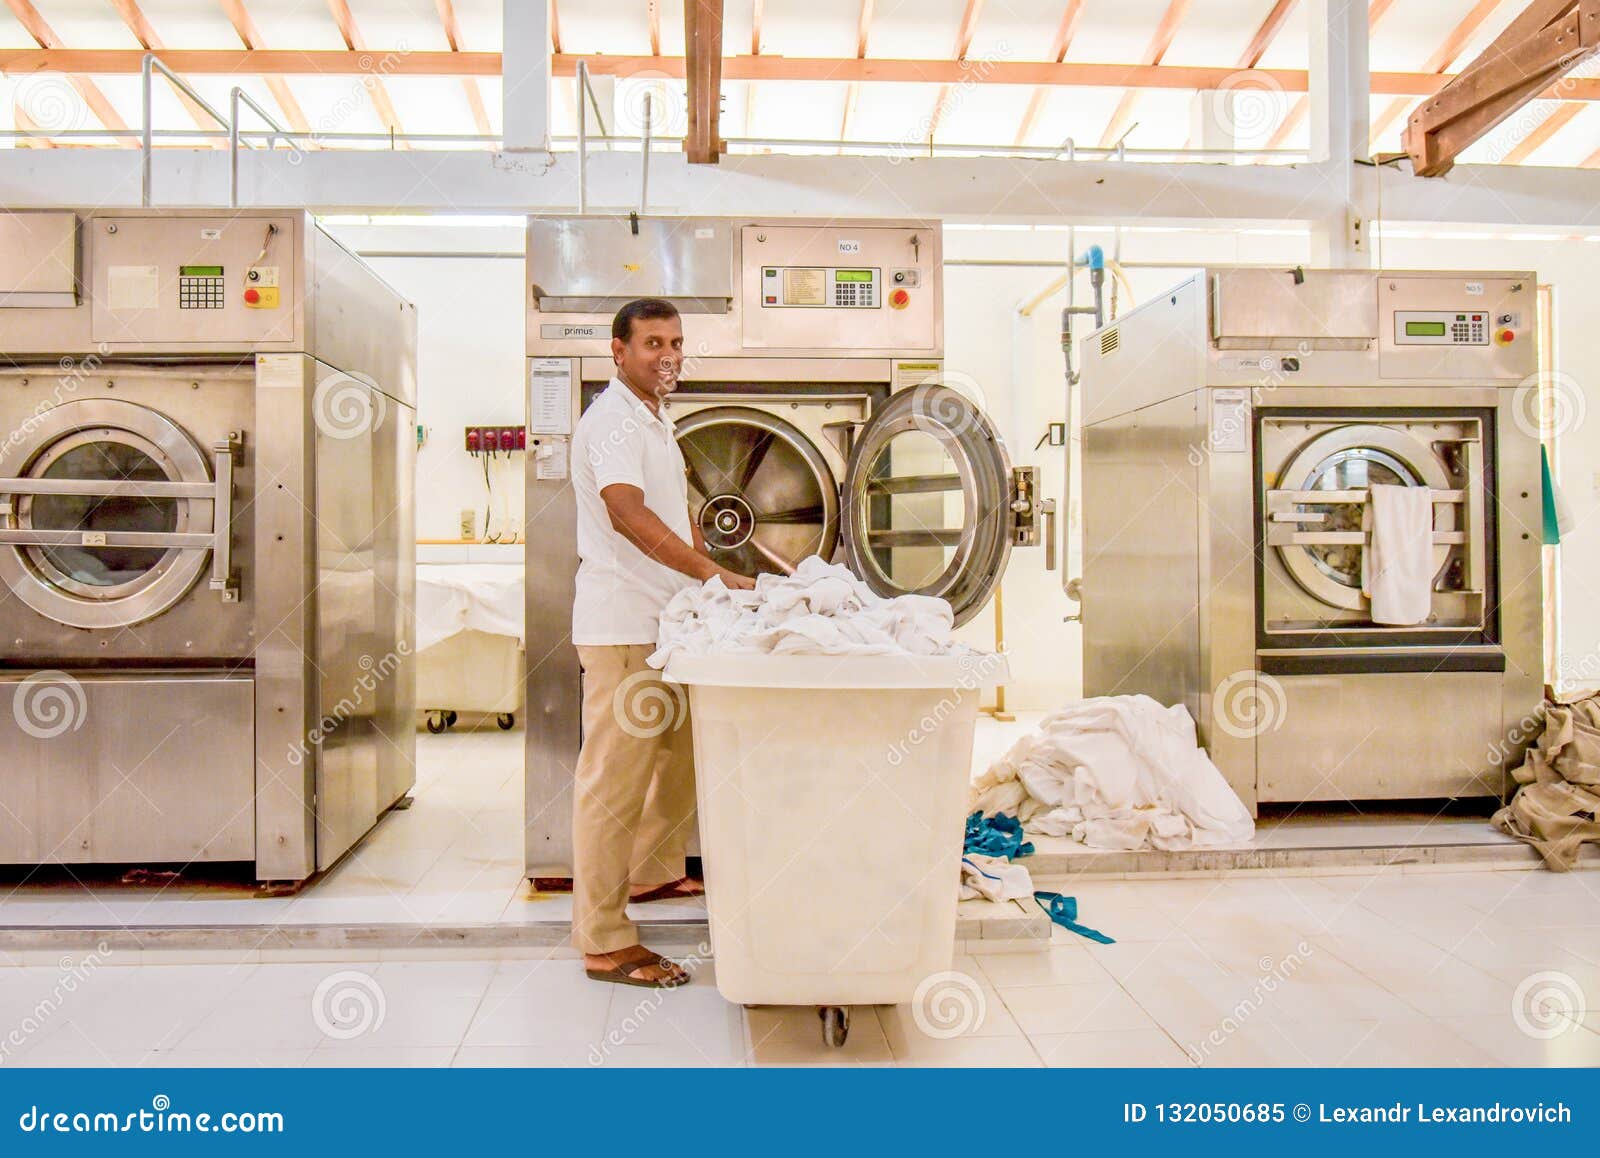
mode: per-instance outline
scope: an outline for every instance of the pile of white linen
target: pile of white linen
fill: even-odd
[[[1019,817],[1027,831],[1047,835],[1067,835],[1094,847],[1129,850],[1150,847],[1165,850],[1243,845],[1251,840],[1255,829],[1249,812],[1196,741],[1194,722],[1182,706],[1164,707],[1148,696],[1097,697],[1069,705],[1045,718],[1037,731],[1023,738],[973,782],[973,807],[986,813],[1004,812]]]
[[[925,596],[880,597],[849,570],[812,555],[801,561],[791,575],[763,574],[757,578],[754,591],[731,590],[717,577],[681,591],[670,601],[661,616],[657,649],[647,661],[659,669],[675,654],[751,653],[857,655],[941,655],[968,651],[963,645],[952,642],[953,612],[947,600]]]

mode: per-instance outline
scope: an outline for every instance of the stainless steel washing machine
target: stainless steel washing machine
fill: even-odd
[[[0,215],[0,732],[0,864],[177,864],[250,861],[260,880],[303,880],[345,853],[414,782],[411,676],[415,311],[299,210],[61,211]]]
[[[1090,695],[1142,692],[1190,708],[1211,756],[1247,803],[1500,796],[1519,757],[1517,723],[1539,707],[1542,684],[1539,445],[1513,418],[1518,392],[1537,388],[1533,274],[1209,269],[1089,337],[1083,370],[1084,690]],[[1377,624],[1361,585],[1369,485],[1427,487],[1432,497],[1434,573],[1429,614],[1414,626]]]
[[[527,229],[529,400],[527,625],[529,637],[526,829],[528,875],[561,878],[570,875],[571,780],[579,745],[579,669],[569,636],[577,549],[566,454],[577,414],[611,379],[610,322],[617,307],[641,295],[668,298],[683,312],[686,356],[682,382],[667,404],[687,463],[692,505],[708,547],[720,563],[745,573],[785,571],[812,553],[846,563],[882,596],[915,592],[945,597],[962,624],[979,612],[1002,577],[1011,547],[1033,545],[1051,528],[1053,507],[1037,496],[1037,468],[1013,466],[997,430],[976,399],[943,376],[941,229],[933,222],[620,217],[532,218]]]

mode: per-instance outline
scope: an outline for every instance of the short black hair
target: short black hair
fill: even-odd
[[[671,302],[658,298],[642,298],[628,302],[617,311],[612,324],[612,338],[626,342],[631,338],[632,324],[635,320],[663,320],[679,318],[679,311]]]

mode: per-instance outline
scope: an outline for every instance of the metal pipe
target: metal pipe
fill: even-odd
[[[594,110],[595,119],[599,129],[599,135],[606,140],[608,151],[611,147],[611,138],[605,122],[604,117],[597,98],[594,92],[587,68],[586,61],[582,73],[582,90],[579,95],[580,103],[586,95]]]
[[[643,125],[643,136],[641,156],[641,181],[639,207],[639,214],[642,218],[647,212],[649,168],[652,134],[652,122],[653,94],[647,91],[645,101]]]
[[[209,105],[197,91],[158,59],[154,53],[145,53],[141,63],[141,102],[143,123],[141,135],[142,156],[141,161],[141,207],[150,207],[152,188],[152,92],[153,72],[158,70],[177,88],[212,117],[224,129],[232,131],[232,123]]]
[[[229,130],[230,152],[230,207],[238,208],[239,164],[239,107],[242,102],[271,127],[267,140],[267,148],[273,148],[278,136],[283,136],[293,153],[302,157],[304,153],[296,143],[286,135],[283,129],[264,109],[239,87],[235,85],[230,92],[230,111]]]
[[[588,84],[588,76],[587,63],[581,59],[577,64],[577,95],[578,115],[577,120],[578,138],[578,190],[577,211],[579,215],[585,214],[587,210],[586,170],[587,164],[587,107],[585,103],[585,90]]]

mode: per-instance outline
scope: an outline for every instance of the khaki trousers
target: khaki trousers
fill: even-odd
[[[686,688],[664,683],[645,661],[654,649],[651,645],[579,646],[578,651],[584,675],[583,710],[584,738],[576,769],[574,789],[573,946],[585,953],[609,953],[638,943],[638,934],[625,912],[630,885],[656,885],[681,878],[685,871],[684,849],[694,828],[695,796],[692,741]]]

